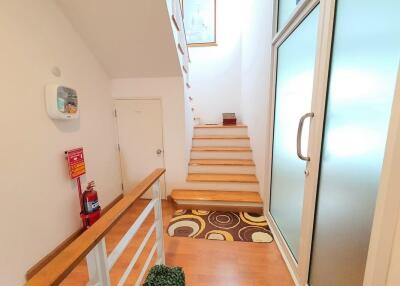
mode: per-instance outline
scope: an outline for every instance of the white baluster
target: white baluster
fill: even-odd
[[[152,191],[153,198],[156,202],[154,208],[155,215],[156,231],[157,251],[158,257],[157,264],[165,264],[164,240],[163,234],[164,232],[163,227],[162,206],[161,200],[160,185],[160,180],[157,181],[157,182],[153,184]]]
[[[89,276],[89,281],[88,286],[111,286],[110,279],[107,264],[107,258],[105,241],[104,237],[89,253],[86,257]]]

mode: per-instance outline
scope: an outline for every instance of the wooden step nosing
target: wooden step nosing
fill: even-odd
[[[218,124],[214,125],[197,125],[193,127],[195,128],[247,128],[247,126],[245,125],[223,125]]]
[[[203,137],[194,137],[191,139],[196,140],[250,140],[250,138],[248,137],[222,137],[224,136],[216,137],[209,137],[205,136]]]
[[[230,195],[239,195],[237,194],[247,195],[251,194],[261,198],[259,192],[247,191],[244,190],[240,191],[223,190],[203,189],[193,189],[179,188],[177,189],[173,189],[172,192],[173,194],[180,193],[186,193],[184,194],[193,193],[191,194],[200,192],[205,193],[219,194]]]
[[[225,180],[213,180],[195,179],[186,179],[187,182],[191,182],[210,183],[231,183],[248,184],[259,184],[259,182],[257,181],[243,181]]]
[[[201,175],[218,176],[231,176],[236,177],[240,176],[251,177],[249,176],[255,177],[255,175],[243,174],[235,174],[227,173],[219,174],[211,173],[207,173],[205,174],[201,174]],[[189,177],[191,175],[198,175],[198,173],[188,173]]]
[[[263,202],[259,192],[247,191],[241,191],[219,190],[209,190],[187,189],[174,189],[171,193],[171,197],[175,200],[188,200],[211,201],[226,201],[239,202],[260,203],[262,204]]]
[[[209,163],[190,163],[189,161],[188,165],[191,166],[212,166],[229,167],[255,167],[255,164],[239,164],[241,163],[235,164],[223,164],[213,163],[215,164]]]
[[[187,182],[214,182],[239,183],[243,183],[258,184],[259,182],[255,175],[243,174],[227,174],[221,173],[223,174],[196,173],[189,173],[187,178],[186,179]],[[200,176],[202,178],[196,178],[196,176]],[[206,178],[209,177],[211,178]]]
[[[236,204],[212,204],[205,202],[201,203],[185,204],[177,202],[174,202],[175,206],[175,207],[183,209],[198,209],[214,211],[225,211],[244,212],[259,213],[261,216],[263,213],[263,206],[249,206],[243,205],[243,206]]]
[[[222,200],[218,201],[216,200],[204,200],[184,199],[175,199],[173,198],[176,203],[181,204],[188,204],[197,203],[201,204],[209,202],[211,203],[215,203],[214,205],[219,204],[217,203],[235,204],[239,206],[248,206],[261,207],[263,206],[262,202],[256,202],[238,201]]]
[[[227,152],[244,153],[249,153],[253,151],[250,149],[241,150],[229,149],[215,149],[203,150],[199,150],[195,148],[193,148],[192,147],[191,152]],[[208,147],[211,148],[213,147]]]
[[[186,198],[180,197],[177,198],[172,195],[171,194],[171,198],[172,198],[176,201],[199,201],[203,202],[203,201],[222,202],[228,202],[247,203],[251,203],[258,204],[262,205],[263,202],[258,200],[244,200],[226,199],[218,199],[207,197]]]
[[[255,167],[255,164],[253,160],[249,159],[190,159],[188,165],[191,166],[238,166],[251,167]]]

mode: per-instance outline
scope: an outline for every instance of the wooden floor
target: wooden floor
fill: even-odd
[[[185,273],[187,286],[220,286],[224,285],[235,286],[263,286],[274,285],[279,286],[294,285],[287,269],[275,243],[264,243],[228,242],[186,238],[170,237],[165,233],[166,264],[170,266],[182,266]],[[108,254],[115,246],[119,240],[149,201],[140,200],[131,208],[110,232],[106,237],[107,250]],[[111,272],[112,285],[116,285],[124,270],[128,264],[151,224],[154,217],[150,217],[128,247],[124,254],[114,266]],[[68,286],[75,286],[86,285],[88,278],[85,260],[65,279],[61,285]],[[150,244],[145,250],[125,285],[133,285],[137,276],[152,246]],[[166,228],[174,210],[169,202],[165,202],[163,206],[164,226]],[[151,242],[155,241],[153,236]]]

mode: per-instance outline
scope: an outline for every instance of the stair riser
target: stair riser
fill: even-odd
[[[190,165],[189,168],[189,173],[204,173],[225,174],[255,174],[256,170],[255,171],[255,166],[224,166],[206,165],[196,166]]]
[[[192,151],[191,154],[191,158],[194,159],[252,159],[252,152],[219,152],[208,151],[204,152]]]
[[[259,184],[255,183],[240,183],[220,182],[187,182],[185,187],[187,188],[199,190],[218,190],[225,191],[223,190],[230,191],[241,191],[258,192],[259,190]]]
[[[177,209],[191,209],[195,208],[204,210],[215,211],[225,211],[242,212],[257,213],[261,215],[263,214],[263,208],[262,204],[243,204],[235,202],[222,202],[196,201],[186,200],[188,201],[183,200],[174,201]]]
[[[194,131],[194,135],[236,135],[247,136],[247,128],[195,128]]]
[[[236,147],[250,147],[250,140],[242,139],[193,139],[193,146],[217,146]]]
[[[178,204],[187,204],[192,205],[196,204],[207,205],[216,205],[235,206],[241,206],[258,207],[262,207],[263,205],[262,203],[258,203],[238,202],[228,201],[224,202],[206,201],[200,200],[202,201],[194,200],[173,200]]]

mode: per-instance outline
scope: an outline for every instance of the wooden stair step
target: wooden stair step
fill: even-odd
[[[193,137],[193,140],[232,140],[236,139],[245,140],[249,140],[251,139],[247,136],[239,135],[197,135]]]
[[[214,124],[203,124],[201,125],[197,125],[193,127],[196,128],[247,128],[247,126],[245,125],[240,124],[234,125],[230,125]]]
[[[191,150],[191,151],[198,152],[252,152],[251,148],[247,147],[227,147],[221,146],[193,146]]]
[[[187,181],[190,182],[220,182],[241,183],[258,183],[258,179],[255,175],[247,174],[218,174],[196,173],[189,173],[187,177]]]
[[[228,191],[206,190],[202,190],[180,189],[174,189],[171,194],[171,198],[177,201],[202,201],[225,202],[230,202],[251,203],[262,204],[261,198],[258,192],[234,191]]]
[[[195,159],[191,159],[189,163],[189,165],[196,166],[202,166],[200,165],[209,166],[255,166],[253,160],[241,159]]]

